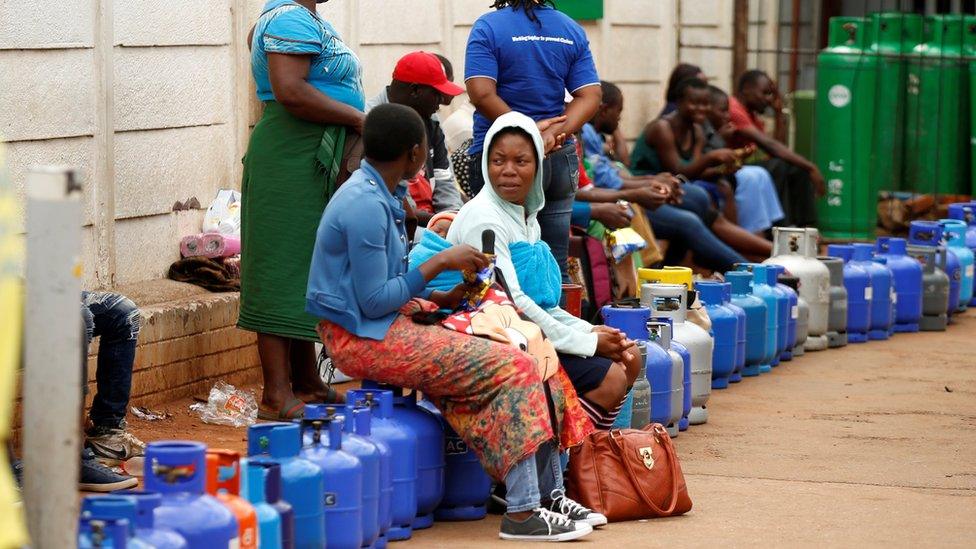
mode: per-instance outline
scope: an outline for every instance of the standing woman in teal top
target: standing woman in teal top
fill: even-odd
[[[318,15],[314,6],[322,0],[269,0],[251,34],[251,63],[259,100],[264,103],[264,114],[252,133],[244,161],[242,219],[241,299],[238,327],[257,333],[264,385],[259,416],[265,419],[292,419],[301,416],[305,401],[320,402],[334,398],[317,373],[314,346],[317,320],[305,312],[305,293],[317,225],[336,184],[347,132],[362,132],[364,101],[360,62],[331,25]]]

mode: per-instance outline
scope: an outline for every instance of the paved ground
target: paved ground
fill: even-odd
[[[976,547],[976,314],[968,313],[945,333],[899,335],[889,342],[852,345],[842,349],[808,354],[763,375],[712,394],[710,423],[680,434],[676,443],[695,507],[684,517],[649,522],[614,524],[578,543],[596,547],[725,546],[908,546]],[[483,547],[497,544],[497,517],[474,523],[441,524],[419,533],[405,547]],[[194,423],[185,412],[186,401],[169,406],[176,420],[153,424],[133,420],[133,429],[150,439],[174,435],[192,422],[192,436],[216,444],[243,449],[243,431]]]

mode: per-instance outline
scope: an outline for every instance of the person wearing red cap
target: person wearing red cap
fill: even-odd
[[[439,107],[465,91],[451,81],[444,63],[434,53],[415,51],[405,55],[396,64],[390,85],[366,104],[367,111],[381,104],[391,103],[405,105],[416,111],[425,122],[428,141],[428,157],[423,170],[410,184],[411,192],[418,204],[431,200],[432,211],[416,208],[419,224],[425,227],[431,215],[439,212],[460,209],[464,202],[454,176],[451,166],[444,133],[436,116]]]

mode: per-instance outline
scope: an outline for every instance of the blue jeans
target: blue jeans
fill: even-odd
[[[567,267],[570,225],[574,200],[579,182],[579,159],[574,141],[549,154],[543,162],[543,186],[546,204],[537,216],[541,231],[541,237],[549,246],[559,266],[564,282],[569,282]],[[473,193],[477,194],[486,183],[482,171],[482,153],[468,157],[470,172],[469,184]]]
[[[664,260],[664,265],[679,265],[689,249],[693,254],[695,263],[709,269],[723,273],[732,269],[735,263],[746,262],[744,258],[716,237],[697,215],[690,210],[670,205],[662,205],[657,210],[647,212],[655,234],[660,238],[668,240],[668,245]]]
[[[89,415],[95,427],[119,428],[125,418],[130,398],[133,365],[138,337],[141,326],[141,319],[139,311],[134,303],[122,295],[105,292],[82,292],[81,309],[84,322],[85,352],[94,337],[101,337],[97,360],[96,381],[97,390]]]
[[[514,465],[506,476],[505,482],[507,491],[506,499],[507,505],[507,512],[514,513],[533,510],[541,505],[542,495],[548,496],[555,490],[563,490],[562,468],[559,453],[552,442],[547,442],[541,446],[533,456],[529,456]]]

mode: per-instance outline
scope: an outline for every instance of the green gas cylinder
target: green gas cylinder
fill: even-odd
[[[866,50],[871,41],[868,32],[870,26],[865,18],[853,17],[835,17],[830,19],[828,45],[817,57],[817,74],[816,113],[817,120],[816,160],[827,182],[827,195],[818,201],[821,233],[827,238],[864,239],[873,237],[876,224],[876,210],[877,192],[871,190],[871,155],[874,132],[874,100],[877,72],[877,57]]]
[[[968,118],[968,130],[966,137],[968,144],[968,162],[970,178],[970,189],[968,194],[976,196],[976,16],[969,15],[964,17],[964,62],[968,64]]]
[[[964,94],[964,67],[962,55],[963,19],[961,15],[933,15],[925,18],[924,41],[913,50],[917,55],[908,61],[906,84],[906,115],[904,149],[905,170],[904,177],[905,188],[916,193],[968,194],[970,181],[964,179],[967,170],[962,169],[963,151],[969,136],[963,134],[965,126],[962,122]]]
[[[906,69],[906,58],[922,40],[922,16],[917,14],[892,12],[870,14],[869,18],[871,41],[869,51],[877,57],[877,78],[874,92],[875,110],[875,130],[872,156],[871,191],[902,190],[903,146],[906,95],[905,91]],[[870,197],[876,200],[876,194]]]

